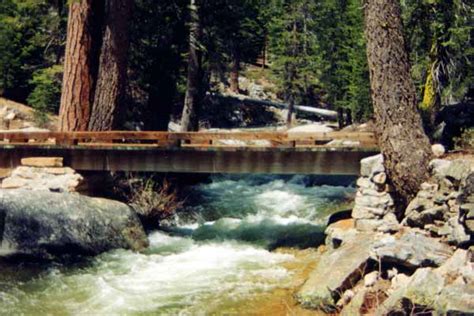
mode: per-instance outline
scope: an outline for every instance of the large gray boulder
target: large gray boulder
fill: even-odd
[[[331,250],[323,254],[309,278],[297,294],[297,299],[304,307],[315,309],[320,309],[329,312],[334,312],[336,303],[344,291],[352,287],[364,276],[370,255],[371,246],[373,242],[373,237],[369,234],[358,234],[337,249]]]
[[[0,249],[4,251],[25,253],[34,255],[65,254],[80,254],[95,255],[112,249],[121,248],[139,251],[147,247],[148,243],[147,237],[141,224],[136,214],[128,205],[115,201],[96,198],[92,198],[71,193],[56,193],[40,191],[14,190],[0,190]]]
[[[399,237],[388,235],[381,239],[373,245],[371,253],[372,259],[386,263],[394,264],[411,269],[422,267],[436,267],[441,265],[449,259],[453,253],[452,249],[447,245],[434,238],[427,237],[420,233],[410,230]]]

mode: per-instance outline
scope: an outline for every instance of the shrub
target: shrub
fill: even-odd
[[[36,123],[40,126],[46,126],[48,122],[48,115],[57,113],[59,109],[61,94],[61,88],[63,68],[64,67],[57,65],[51,67],[39,70],[34,73],[32,79],[29,83],[33,86],[33,90],[27,100],[34,110],[34,115]]]
[[[157,226],[159,222],[171,217],[181,208],[183,207],[184,201],[180,201],[177,192],[165,178],[160,185],[153,177],[130,176],[126,179],[121,181],[122,183],[117,185],[119,186],[121,191],[121,195],[124,196],[127,201],[137,212],[145,226],[150,227]]]
[[[454,139],[455,143],[455,148],[458,149],[473,150],[474,148],[474,128],[467,128],[469,129],[465,129],[460,137]]]

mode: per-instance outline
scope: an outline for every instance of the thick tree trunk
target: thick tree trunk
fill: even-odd
[[[91,112],[97,69],[97,50],[100,31],[100,21],[99,23],[101,1],[85,0],[71,2],[69,12],[63,82],[59,120],[59,131],[83,131],[87,130]]]
[[[376,127],[379,144],[385,160],[385,164],[389,177],[402,204],[407,203],[417,192],[421,183],[428,177],[428,164],[431,157],[431,150],[429,141],[423,130],[421,118],[417,110],[417,102],[414,83],[411,78],[409,61],[403,36],[399,0],[367,0],[365,8],[367,48],[371,82],[372,96],[376,121]]]
[[[101,50],[100,55],[100,62],[93,106],[89,126],[89,130],[96,131],[104,131],[111,130],[119,126],[122,113],[125,103],[127,76],[127,59],[129,43],[128,21],[130,17],[132,0],[106,0],[105,15],[105,25]]]
[[[197,112],[199,111],[201,91],[201,49],[199,48],[201,35],[201,28],[197,3],[196,0],[191,0],[190,7],[190,36],[188,64],[187,85],[185,100],[181,120],[181,127],[182,131],[192,131],[198,129],[198,117]]]

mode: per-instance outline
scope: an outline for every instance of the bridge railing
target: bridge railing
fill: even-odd
[[[181,133],[161,132],[146,132],[113,131],[109,132],[0,132],[0,144],[16,144],[38,146],[76,146],[99,147],[118,147],[122,146],[133,147],[194,147],[198,148],[215,147],[281,147],[285,148],[340,147],[354,147],[373,148],[377,147],[374,134],[367,132],[343,132],[313,133],[305,132],[297,133],[275,132],[185,132]]]

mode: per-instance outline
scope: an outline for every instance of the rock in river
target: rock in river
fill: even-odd
[[[139,251],[147,247],[148,241],[143,228],[135,212],[128,205],[115,201],[88,197],[72,193],[59,193],[19,190],[0,190],[0,249],[10,251],[36,255],[51,254],[82,254],[93,255],[117,248],[129,249]]]
[[[334,307],[341,294],[359,281],[364,275],[366,266],[370,256],[370,251],[373,240],[371,234],[358,234],[338,248],[327,252],[322,256],[315,269],[301,289],[297,294],[297,299],[304,307],[315,309],[320,309],[329,312],[334,312]]]

